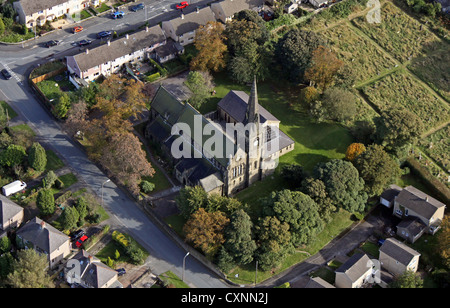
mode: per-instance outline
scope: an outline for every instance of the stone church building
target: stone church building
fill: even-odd
[[[255,79],[251,89],[250,96],[242,91],[230,91],[218,104],[216,111],[202,115],[188,103],[182,103],[161,85],[152,101],[148,125],[145,132],[147,138],[157,146],[168,161],[172,164],[176,178],[185,185],[195,186],[200,185],[209,193],[217,193],[221,195],[231,196],[274,172],[280,156],[294,149],[294,141],[279,129],[279,120],[258,103],[257,87]],[[185,154],[179,156],[180,151]]]

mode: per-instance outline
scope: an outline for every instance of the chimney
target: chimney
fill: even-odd
[[[107,43],[108,46],[110,46],[110,40],[108,40]]]
[[[40,228],[41,230],[45,228],[45,221],[41,221],[40,226]]]
[[[196,11],[198,14],[200,10],[198,6],[196,7]]]
[[[126,39],[129,39],[129,34],[126,34]]]
[[[181,13],[181,19],[184,19],[184,15],[185,14]]]
[[[93,256],[91,255],[89,255],[88,260],[89,260],[89,264],[92,264],[93,262]]]
[[[428,202],[429,201],[429,197],[427,196],[426,195],[425,201]]]
[[[88,54],[89,54],[89,49],[86,49],[85,53]]]
[[[147,33],[149,29],[148,26],[146,26],[145,30]]]

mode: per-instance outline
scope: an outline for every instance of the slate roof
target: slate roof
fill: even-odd
[[[68,0],[20,0],[20,3],[24,11],[25,15],[31,15],[38,12],[54,7],[54,6],[62,4],[68,2]]]
[[[195,30],[211,21],[216,21],[215,15],[209,6],[199,9],[187,14],[183,14],[176,18],[166,21],[171,23],[176,35],[180,36],[188,32],[195,31]]]
[[[405,207],[413,211],[419,215],[427,219],[430,219],[438,209],[446,206],[443,203],[426,194],[412,186],[408,186],[401,191],[396,198],[396,202]]]
[[[184,108],[185,104],[181,102],[161,85],[158,89],[151,103],[151,108],[155,110],[159,114],[171,125],[174,125],[177,121]]]
[[[97,47],[88,50],[88,53],[84,52],[78,54],[74,56],[78,66],[82,72],[97,66],[117,59],[121,57],[149,47],[155,44],[163,42],[165,40],[165,36],[159,25],[150,28],[131,34],[130,33],[127,40],[126,36],[121,38],[111,41],[109,47],[106,43]]]
[[[226,96],[222,98],[217,105],[232,117],[239,123],[244,123],[248,103],[249,99],[249,95],[243,91],[231,90]],[[263,107],[260,105],[258,106],[260,117],[260,123],[262,124],[266,122],[267,120],[281,122]]]
[[[72,259],[77,259],[80,263],[80,270],[82,274],[81,280],[87,285],[91,287],[98,288],[102,287],[109,281],[116,276],[117,276],[117,272],[101,262],[99,259],[93,256],[84,250],[80,250]],[[120,287],[122,284],[118,283],[112,285]]]
[[[310,279],[308,283],[306,284],[305,288],[335,288],[335,287],[323,279],[319,277],[310,277]]]
[[[263,1],[261,0],[226,0],[218,2],[222,8],[224,12],[227,17],[231,16],[243,10],[252,9],[263,5]]]
[[[387,238],[383,244],[380,248],[380,252],[382,252],[404,265],[408,265],[415,256],[420,256],[420,253],[416,251],[408,246],[393,238]]]
[[[219,172],[217,172],[207,177],[200,180],[200,184],[206,192],[209,192],[225,184],[223,182],[221,179],[221,176]]]
[[[23,211],[22,207],[16,204],[6,197],[2,195],[0,195],[0,224],[3,225],[8,222],[11,218],[15,216],[19,213]]]
[[[392,185],[390,185],[390,187],[384,191],[383,192],[380,196],[380,198],[382,198],[390,202],[394,200],[397,195],[402,191],[402,188],[394,184]]]
[[[62,246],[65,242],[69,241],[69,237],[64,234],[49,224],[43,221],[37,217],[36,217],[29,221],[22,227],[17,231],[17,235],[23,239],[31,243],[36,247],[49,254],[53,252]],[[42,223],[44,223],[44,227],[42,227]]]
[[[354,283],[356,281],[370,269],[371,269],[371,262],[372,262],[366,254],[356,253],[351,257],[342,265],[335,272],[345,273]]]
[[[408,230],[409,234],[410,234],[414,237],[415,237],[421,233],[426,227],[418,218],[414,217],[406,217],[408,218],[404,218],[397,226],[397,230],[399,228],[403,228]]]

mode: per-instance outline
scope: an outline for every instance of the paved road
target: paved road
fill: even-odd
[[[186,252],[171,241],[169,237],[155,226],[133,201],[124,192],[111,182],[106,182],[107,178],[87,157],[78,147],[72,144],[60,127],[40,104],[26,82],[26,76],[32,67],[47,61],[49,57],[61,57],[78,52],[78,48],[70,45],[74,42],[90,36],[109,27],[114,30],[119,29],[126,31],[143,23],[144,14],[147,13],[148,18],[163,18],[164,8],[169,8],[176,1],[152,1],[152,6],[147,10],[128,14],[119,23],[106,17],[101,17],[89,20],[82,24],[86,31],[76,34],[65,33],[66,30],[59,30],[45,37],[24,46],[0,46],[0,69],[7,68],[14,76],[9,80],[0,79],[0,100],[6,100],[11,106],[36,133],[39,141],[47,144],[63,157],[68,165],[72,168],[79,178],[87,184],[100,195],[103,182],[104,207],[110,213],[112,225],[130,234],[149,251],[150,256],[147,262],[153,272],[157,275],[171,269],[177,276],[182,277],[182,262]],[[186,262],[185,280],[191,287],[211,288],[222,288],[227,286],[223,281],[219,279],[204,266],[191,257],[187,257]],[[44,48],[38,44],[52,39],[62,39],[62,44],[54,48]],[[151,19],[152,23],[159,20]]]

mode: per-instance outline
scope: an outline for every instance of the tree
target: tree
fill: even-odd
[[[89,124],[87,116],[88,112],[88,108],[85,101],[79,101],[74,103],[68,112],[66,122],[65,120],[64,126],[67,131],[69,135],[74,136],[78,131],[85,132]]]
[[[51,190],[49,189],[41,189],[38,193],[36,201],[37,206],[40,211],[41,215],[48,216],[46,215],[51,215],[54,213],[55,209],[55,203],[54,196]]]
[[[50,170],[45,176],[43,179],[43,187],[47,189],[51,188],[55,183],[58,178],[54,172],[53,170]]]
[[[89,207],[86,199],[82,196],[78,198],[75,204],[75,207],[79,215],[79,221],[82,222],[84,221],[89,212]]]
[[[283,179],[287,182],[290,188],[295,189],[299,188],[303,180],[307,175],[306,171],[304,171],[303,167],[297,164],[289,164],[284,166],[283,166],[281,170],[281,175]]]
[[[231,59],[228,66],[229,72],[232,78],[239,83],[247,83],[252,81],[255,75],[258,80],[264,80],[270,71],[271,54],[269,49],[265,45],[260,45],[255,41],[250,41],[249,43],[239,49]]]
[[[0,17],[0,35],[2,35],[5,31],[5,25],[3,21],[3,18]]]
[[[23,161],[26,156],[26,151],[24,147],[20,145],[14,144],[10,144],[7,148],[0,153],[0,165],[5,166],[11,167],[22,164]]]
[[[253,224],[250,218],[246,212],[241,209],[235,212],[231,215],[230,222],[226,229],[225,234],[226,239],[224,246],[229,253],[238,264],[244,265],[249,263],[253,261],[253,254],[257,248],[256,243],[253,238]]]
[[[323,39],[315,33],[310,31],[305,31],[295,27],[287,32],[281,39],[279,39],[275,48],[275,55],[283,71],[286,75],[288,79],[295,82],[299,82],[303,80],[305,70],[307,69],[311,59],[313,51],[317,49],[320,46],[325,46]]]
[[[281,222],[289,223],[292,244],[297,247],[303,244],[307,244],[310,240],[322,230],[324,226],[319,214],[319,206],[307,195],[298,191],[291,191],[286,189],[278,192],[272,192],[271,197],[267,198],[262,201],[263,205],[263,213],[268,216],[274,216]]]
[[[424,130],[424,126],[422,120],[413,113],[405,109],[388,109],[381,112],[381,116],[376,118],[375,117],[376,135],[376,141],[387,149],[392,150],[397,147],[400,147],[408,143],[414,143]]]
[[[401,170],[398,163],[386,152],[382,146],[375,144],[368,146],[367,150],[357,157],[353,162],[354,166],[358,169],[360,175],[363,179],[366,186],[366,190],[370,196],[380,195],[386,187],[391,184],[396,182],[396,181],[401,175]]]
[[[47,273],[46,269],[48,266],[47,256],[44,254],[40,254],[33,249],[29,249],[27,250],[21,250],[17,252],[17,259],[12,262],[12,271],[7,278],[7,283],[14,288],[53,288],[54,286],[51,277]]]
[[[60,219],[61,225],[64,229],[65,230],[72,230],[77,227],[77,224],[79,220],[80,216],[76,208],[69,206],[65,208]]]
[[[207,201],[205,206],[205,210],[208,212],[220,211],[223,212],[228,215],[231,215],[238,210],[244,209],[246,207],[240,201],[234,198],[223,196],[216,194],[214,194],[207,197]]]
[[[437,251],[443,259],[443,263],[449,268],[450,268],[450,217],[449,215],[445,216],[441,224],[441,232],[436,235],[438,244]]]
[[[67,93],[63,92],[59,97],[57,100],[57,102],[54,106],[53,105],[52,112],[58,119],[62,119],[66,118],[68,112],[71,106],[71,101],[69,96]]]
[[[259,218],[256,229],[258,249],[255,255],[259,265],[262,270],[268,270],[279,265],[286,256],[293,252],[293,248],[291,242],[291,234],[289,230],[289,225],[285,222],[281,222],[275,217],[267,216],[263,218]]]
[[[206,100],[206,99],[210,97],[214,89],[214,85],[212,76],[208,72],[204,71],[203,72],[197,71],[190,71],[188,75],[185,83],[187,87],[191,90],[193,94],[188,100],[191,105],[198,109]]]
[[[177,205],[181,212],[181,214],[185,219],[189,219],[192,214],[201,208],[205,208],[208,200],[208,196],[204,189],[200,186],[196,186],[192,187],[190,186],[186,186],[180,190],[179,194],[176,198]]]
[[[309,67],[305,70],[305,79],[311,81],[315,86],[322,91],[326,90],[333,83],[335,75],[336,75],[343,65],[343,62],[336,57],[336,56],[330,49],[320,45],[317,49],[312,52],[311,62]]]
[[[315,88],[311,86],[307,86],[300,91],[300,102],[306,104],[306,106],[310,106],[311,103],[319,98],[319,94],[316,88]]]
[[[185,241],[192,243],[194,247],[202,250],[206,257],[212,259],[222,245],[225,241],[224,232],[226,226],[228,225],[229,221],[225,214],[219,211],[210,213],[206,212],[202,207],[199,210],[192,214],[190,219],[186,223],[182,230],[186,233]]]
[[[305,179],[302,183],[301,187],[301,191],[313,199],[317,203],[318,207],[319,214],[321,218],[325,223],[331,221],[331,214],[336,211],[336,207],[331,199],[328,195],[324,182],[320,180],[310,177]]]
[[[201,71],[212,71],[216,72],[222,69],[226,66],[225,55],[226,57],[227,47],[224,42],[225,38],[224,33],[224,26],[219,22],[213,22],[209,22],[205,25],[201,25],[196,31],[194,45],[198,52],[196,56],[191,61],[190,66],[192,70]]]
[[[325,113],[325,117],[330,120],[339,121],[339,122],[346,121],[352,119],[356,115],[357,109],[357,98],[354,94],[347,90],[340,88],[327,88],[323,94],[322,99],[322,107]]]
[[[364,190],[364,180],[360,177],[357,169],[350,162],[338,159],[334,159],[327,162],[323,162],[316,165],[313,172],[314,178],[321,180],[325,185],[327,194],[337,208],[342,208],[353,213],[363,211],[368,197],[366,192]]]
[[[34,142],[29,151],[28,158],[28,160],[30,167],[39,172],[43,172],[45,169],[47,162],[47,156],[44,148],[38,142]]]
[[[141,182],[140,186],[142,191],[147,194],[153,191],[155,187],[155,184],[145,180]]]
[[[10,239],[6,236],[5,236],[0,239],[0,255],[4,253],[6,253],[10,251],[11,249],[11,243]]]
[[[392,288],[423,288],[423,281],[421,277],[415,273],[411,271],[407,270],[400,276],[395,279],[395,281],[390,284],[391,289]]]
[[[354,161],[356,157],[357,157],[363,153],[366,149],[363,143],[352,143],[347,149],[345,159],[349,161]]]

